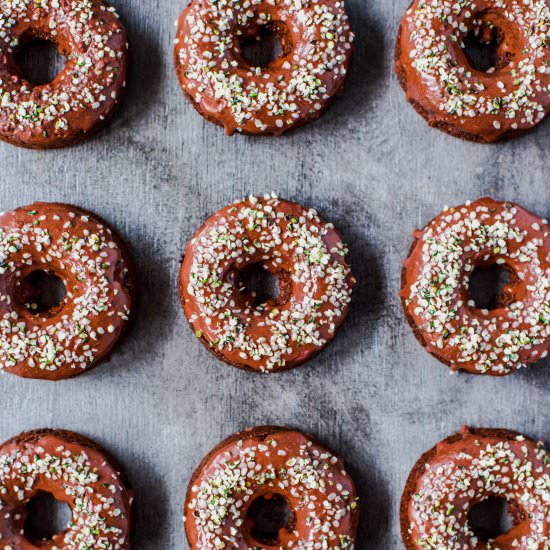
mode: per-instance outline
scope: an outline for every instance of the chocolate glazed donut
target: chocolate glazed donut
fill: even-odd
[[[133,312],[135,288],[133,266],[126,246],[118,235],[96,216],[77,207],[56,203],[36,203],[0,215],[0,368],[22,377],[57,380],[77,375],[96,366],[100,361],[106,358],[126,331]],[[56,276],[64,283],[66,294],[60,304],[42,311],[35,302],[41,291],[35,280],[36,273]]]
[[[440,0],[434,1],[414,0],[401,21],[395,52],[395,69],[408,100],[430,125],[457,137],[478,142],[495,142],[516,136],[530,129],[543,120],[550,110],[550,0],[510,0],[506,2],[495,0]],[[486,72],[474,68],[465,53],[465,43],[470,32],[486,43],[494,43],[496,50],[496,63]]]
[[[402,537],[406,550],[422,550],[426,548],[444,550],[467,548],[473,550],[546,550],[550,535],[549,511],[548,506],[550,499],[550,458],[543,445],[512,431],[499,429],[472,429],[465,427],[461,432],[446,439],[422,455],[409,475],[403,495],[400,510]],[[482,537],[476,533],[470,519],[470,513],[476,505],[491,498],[503,499],[507,501],[513,526],[510,530],[497,536]]]
[[[87,137],[100,128],[109,120],[120,102],[126,85],[128,49],[126,32],[115,11],[100,0],[17,0],[0,0],[0,139],[22,147],[41,149],[68,146]],[[26,80],[14,58],[17,46],[36,38],[53,41],[67,60],[67,65],[50,84],[36,85]]]
[[[182,89],[195,108],[208,120],[222,126],[229,135],[236,131],[248,134],[280,134],[317,118],[343,89],[350,64],[352,36],[343,0],[313,0],[309,2],[291,2],[280,0],[263,0],[256,2],[193,0],[180,16],[175,49],[175,67]],[[283,55],[264,67],[253,67],[243,56],[240,42],[258,37],[263,29],[269,29],[280,37]]]
[[[407,319],[419,341],[426,350],[454,370],[464,370],[474,374],[505,375],[547,356],[550,346],[550,228],[547,222],[516,204],[499,202],[488,197],[454,208],[447,208],[423,229],[414,233],[414,241],[403,267],[401,285],[402,304]],[[470,278],[476,268],[482,269],[497,266],[508,273],[509,280],[497,297],[495,307],[491,309],[479,308],[469,296]]]
[[[263,548],[267,550],[285,548],[336,548],[352,550],[355,546],[355,541],[359,518],[358,499],[353,481],[345,471],[343,461],[316,441],[300,432],[285,428],[267,426],[247,430],[233,435],[214,448],[203,460],[192,476],[188,488],[184,510],[184,517],[187,539],[192,550],[232,547],[238,549]],[[261,521],[266,517],[273,517],[273,522]]]
[[[71,550],[95,549],[128,550],[131,544],[133,493],[117,462],[95,443],[81,435],[63,430],[46,430],[26,432],[4,443],[0,448],[0,484],[2,491],[0,502],[0,538],[4,550],[58,549]],[[27,505],[33,498],[43,493],[49,494],[70,507],[72,514],[71,522],[66,530],[53,536],[50,540],[34,540],[33,533],[28,533],[25,525],[28,515]]]
[[[325,347],[347,315],[355,280],[346,259],[348,251],[333,225],[321,219],[315,210],[305,208],[297,204],[268,195],[238,201],[222,209],[209,218],[188,243],[180,271],[179,292],[185,314],[197,338],[218,357],[230,364],[247,370],[269,372],[287,369],[302,364]],[[272,274],[278,280],[279,294],[258,304],[241,279],[245,269],[258,266]]]

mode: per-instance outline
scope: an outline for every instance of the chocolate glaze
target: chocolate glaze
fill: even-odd
[[[234,434],[214,448],[203,460],[192,476],[188,488],[184,510],[184,517],[187,539],[192,550],[218,548],[217,542],[223,541],[227,547],[244,550],[256,547],[275,550],[281,548],[318,548],[313,544],[324,544],[323,548],[353,549],[359,520],[358,499],[353,481],[344,469],[344,463],[323,446],[303,433],[288,429],[268,426],[251,429]],[[253,521],[247,514],[251,505],[260,497],[271,498],[275,495],[285,497],[291,514],[291,520],[286,528],[280,528],[278,539],[271,544],[257,541],[252,535]],[[209,502],[216,502],[214,508],[204,507]],[[221,502],[216,496],[217,492],[225,496]]]
[[[0,499],[0,538],[3,548],[17,550],[53,549],[80,550],[87,548],[110,548],[114,550],[125,550],[130,548],[133,494],[115,461],[95,443],[76,433],[63,430],[37,430],[24,433],[4,443],[0,449],[0,460],[3,466],[0,476],[0,484],[3,490]],[[28,513],[25,505],[40,492],[50,493],[59,501],[64,502],[71,508],[72,514],[71,524],[66,530],[39,544],[30,541],[26,536],[24,528]]]
[[[546,0],[541,2],[512,0],[504,5],[494,0],[469,0],[459,3],[452,0],[433,2],[414,0],[402,19],[398,35],[395,54],[395,69],[408,100],[430,125],[461,138],[479,142],[493,142],[513,137],[528,130],[540,122],[550,110],[550,48],[548,44],[548,27],[550,23],[550,3]],[[475,31],[485,42],[495,37],[497,43],[496,62],[493,72],[482,72],[472,67],[464,51],[464,39],[469,31]]]
[[[77,375],[94,367],[109,354],[126,330],[133,310],[134,294],[134,277],[132,264],[125,245],[118,235],[96,216],[77,207],[56,203],[36,203],[0,215],[0,340],[0,368],[22,377],[56,380]],[[27,276],[36,271],[43,271],[58,276],[64,283],[67,293],[61,304],[54,309],[37,313],[29,305],[36,290],[27,282]]]
[[[249,134],[280,134],[317,118],[342,90],[347,74],[351,56],[351,44],[353,37],[342,0],[315,0],[305,3],[279,0],[243,4],[233,0],[214,2],[207,0],[193,0],[180,16],[175,51],[175,66],[182,89],[194,106],[205,118],[224,127],[227,135],[237,131]],[[280,36],[284,55],[263,67],[254,67],[243,58],[239,40],[256,37],[261,26],[267,26]]]
[[[402,538],[407,550],[420,550],[428,547],[438,550],[465,548],[476,550],[498,549],[503,550],[525,550],[537,548],[543,550],[550,537],[550,525],[548,521],[548,500],[550,496],[550,458],[543,445],[509,430],[495,429],[472,429],[464,427],[461,432],[446,439],[422,455],[409,475],[403,495],[400,510]],[[513,522],[513,527],[490,542],[483,542],[475,536],[469,523],[468,514],[474,506],[491,497],[505,498],[508,502]]]
[[[69,2],[63,1],[22,0],[17,3],[0,0],[0,30],[4,33],[0,41],[0,138],[18,146],[41,149],[68,146],[88,136],[103,126],[110,118],[121,99],[126,85],[128,49],[126,32],[115,11],[99,0]],[[14,53],[19,44],[34,38],[50,40],[56,44],[61,54],[67,57],[67,64],[51,83],[38,86],[26,80],[14,58]]]
[[[434,219],[421,231],[416,231],[411,249],[402,271],[401,296],[405,314],[419,341],[427,351],[455,370],[459,369],[478,374],[504,375],[546,356],[550,348],[549,314],[550,310],[550,228],[547,222],[515,204],[498,202],[488,197],[459,207],[447,209]],[[511,273],[510,280],[499,297],[497,307],[492,310],[479,309],[467,298],[470,275],[476,267],[486,267],[494,264],[500,265]]]
[[[321,219],[313,209],[307,209],[295,203],[268,196],[261,198],[253,197],[228,205],[209,218],[188,243],[180,273],[179,290],[184,311],[197,337],[216,355],[232,365],[255,371],[274,371],[294,367],[308,360],[331,340],[348,313],[351,294],[355,281],[346,260],[347,250],[334,226]],[[238,289],[239,273],[251,264],[261,264],[279,279],[279,298],[254,307],[253,297]]]

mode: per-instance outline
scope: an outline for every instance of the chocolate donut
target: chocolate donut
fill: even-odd
[[[550,535],[550,457],[543,445],[514,432],[497,429],[474,429],[464,428],[461,432],[444,440],[423,455],[417,462],[408,478],[401,502],[401,526],[403,542],[407,550],[422,550],[428,548],[436,550],[470,549],[475,550],[546,550]],[[490,498],[506,499],[514,526],[507,532],[483,541],[476,533],[469,516],[474,506]]]
[[[438,0],[432,1],[414,0],[402,19],[396,44],[395,69],[408,100],[430,125],[457,137],[478,142],[493,142],[513,137],[532,128],[542,120],[550,110],[550,5],[549,0],[511,0],[504,2],[497,0]],[[465,53],[465,42],[471,32],[485,43],[495,42],[496,51],[496,65],[486,72],[474,68]]]
[[[270,372],[294,367],[308,360],[330,341],[347,314],[355,280],[346,259],[348,251],[333,225],[322,220],[314,210],[266,194],[264,198],[252,197],[234,203],[222,209],[209,218],[188,243],[180,273],[179,291],[184,312],[198,339],[221,359],[232,365],[254,371]],[[255,297],[243,287],[242,273],[251,266],[260,266],[278,279],[279,294],[275,299],[270,298],[259,304],[254,303]]]
[[[97,444],[78,434],[63,430],[36,430],[24,433],[4,443],[0,449],[0,488],[0,533],[1,547],[6,550],[56,549],[73,550],[98,549],[124,550],[130,547],[133,494],[118,466]],[[33,534],[26,532],[25,525],[28,514],[27,504],[40,493],[47,493],[70,507],[73,516],[66,530],[53,536],[50,540],[33,540]]]
[[[283,0],[260,0],[256,2],[240,2],[236,0],[193,0],[180,16],[175,49],[175,67],[182,89],[195,108],[208,120],[224,127],[226,133],[230,135],[237,131],[247,134],[280,134],[317,118],[342,90],[348,72],[353,38],[343,0],[313,0],[306,3]],[[266,28],[279,36],[283,52],[282,56],[263,67],[255,67],[242,56],[241,41],[257,38]]]
[[[106,358],[126,329],[133,310],[134,294],[133,269],[126,247],[118,235],[96,216],[77,207],[58,203],[35,203],[0,215],[0,368],[22,377],[57,380],[77,375],[96,366],[99,361]],[[57,276],[65,284],[66,294],[60,305],[44,311],[37,310],[34,301],[41,291],[32,280],[36,271]]]
[[[127,34],[115,11],[100,0],[16,0],[0,0],[0,139],[22,147],[41,149],[68,146],[86,137],[104,125],[110,118],[121,99],[127,76]],[[14,57],[17,47],[29,40],[38,38],[52,41],[67,59],[66,66],[50,84],[36,85],[25,79]]]
[[[402,272],[401,297],[405,314],[418,340],[427,351],[454,370],[463,370],[478,374],[505,375],[546,356],[550,348],[550,228],[547,222],[515,204],[499,202],[488,197],[454,208],[447,208],[422,230],[414,232],[414,241]],[[479,309],[469,297],[469,284],[471,275],[477,267],[483,269],[496,265],[508,272],[509,280],[496,300],[495,309]]]
[[[309,548],[353,549],[359,520],[358,499],[353,481],[345,470],[343,461],[323,446],[302,433],[285,428],[259,427],[234,434],[214,448],[204,459],[194,473],[188,487],[184,510],[184,518],[186,533],[191,550],[220,548],[251,549]],[[267,509],[263,516],[281,515],[283,519],[263,531],[261,523],[261,502]],[[275,514],[275,507],[286,508],[287,513]]]

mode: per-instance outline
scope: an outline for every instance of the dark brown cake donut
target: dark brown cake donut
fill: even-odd
[[[547,222],[515,204],[499,202],[488,197],[454,208],[447,208],[423,229],[414,233],[414,241],[402,272],[401,298],[405,314],[419,341],[426,350],[454,370],[463,370],[477,374],[505,375],[546,356],[550,348],[550,228]],[[476,268],[486,268],[496,264],[509,272],[509,279],[497,301],[495,309],[479,309],[469,297],[468,289],[471,275]]]
[[[58,203],[36,203],[0,215],[0,368],[22,377],[57,380],[74,376],[92,368],[107,357],[126,329],[133,310],[134,294],[134,281],[132,264],[125,245],[118,235],[96,216],[77,207]],[[32,277],[35,271],[55,275],[65,284],[66,294],[59,306],[45,311],[37,311],[32,302],[39,293]]]
[[[100,0],[0,0],[0,138],[13,144],[29,148],[45,149],[70,145],[86,137],[104,125],[120,102],[127,78],[127,34],[115,11]],[[53,41],[67,60],[66,66],[50,84],[35,85],[24,78],[14,58],[16,48],[33,37]]]
[[[262,0],[255,2],[193,0],[181,14],[175,48],[175,66],[182,89],[195,108],[208,120],[222,126],[229,135],[237,131],[247,134],[280,134],[317,118],[341,91],[347,76],[351,55],[353,35],[350,28],[343,0],[313,0],[309,2],[291,2],[280,0]],[[266,28],[278,34],[281,40],[283,55],[264,67],[255,67],[243,58],[240,41],[256,38]]]
[[[512,0],[505,2],[498,0],[438,0],[434,1],[414,0],[402,19],[396,46],[395,63],[396,72],[409,101],[430,125],[457,137],[478,142],[494,142],[515,136],[530,129],[541,121],[550,110],[550,49],[549,45],[550,25],[550,0]],[[496,65],[487,72],[474,69],[465,53],[465,40],[471,31],[485,42],[496,42]]]
[[[438,550],[468,549],[475,550],[546,550],[550,535],[550,458],[543,445],[514,432],[498,429],[471,429],[464,427],[460,433],[446,439],[422,455],[409,475],[401,502],[401,528],[404,545],[407,550],[423,550],[427,548]],[[508,502],[513,524],[510,530],[489,541],[480,540],[470,524],[469,513],[475,506],[491,497],[502,498]]]
[[[5,550],[61,549],[68,550],[100,549],[125,550],[130,548],[133,494],[115,461],[96,444],[81,435],[63,430],[36,430],[24,433],[4,443],[0,449],[0,488],[0,533],[1,547]],[[67,504],[72,512],[72,519],[67,529],[46,541],[29,540],[25,527],[28,512],[26,505],[39,493],[49,493],[56,499]]]
[[[188,487],[184,511],[184,517],[187,539],[192,550],[221,548],[250,549],[310,548],[353,549],[359,520],[358,499],[353,481],[345,470],[343,461],[323,446],[302,433],[288,429],[268,426],[255,428],[234,434],[214,448],[204,459],[194,473]],[[259,526],[253,512],[260,501],[276,504],[284,502],[288,510],[285,525],[270,535],[274,540],[267,540],[257,532]]]
[[[333,225],[322,220],[314,210],[268,195],[262,198],[252,197],[236,202],[222,209],[209,218],[188,243],[180,273],[179,291],[184,311],[197,337],[216,355],[230,364],[250,370],[267,372],[291,368],[303,363],[326,346],[347,314],[355,280],[346,259],[348,251]],[[247,267],[259,265],[273,274],[278,280],[279,294],[276,300],[270,299],[259,305],[254,305],[254,296],[242,288],[241,275]]]

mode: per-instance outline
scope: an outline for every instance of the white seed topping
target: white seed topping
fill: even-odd
[[[503,374],[522,367],[527,356],[532,362],[541,358],[544,349],[548,348],[550,336],[550,265],[548,253],[550,235],[546,226],[543,233],[534,234],[530,223],[520,223],[517,208],[512,205],[494,202],[487,206],[481,201],[473,204],[447,210],[427,226],[420,238],[413,261],[419,265],[417,277],[405,294],[406,306],[415,320],[426,342],[458,368],[471,364],[479,371]],[[464,305],[463,297],[468,294],[468,286],[472,270],[481,262],[492,262],[502,265],[508,264],[517,272],[526,295],[501,308],[492,311],[476,309],[471,301]],[[522,211],[522,215],[532,216]]]
[[[182,15],[177,45],[177,59],[180,69],[180,79],[186,92],[207,113],[229,119],[226,126],[251,131],[272,131],[294,125],[296,121],[317,111],[340,87],[345,79],[353,37],[342,0],[331,1],[319,0],[285,0],[242,2],[235,0],[193,1]],[[265,26],[273,21],[284,22],[294,37],[308,43],[294,49],[280,66],[273,64],[266,67],[250,67],[242,62],[238,39],[250,24]]]

